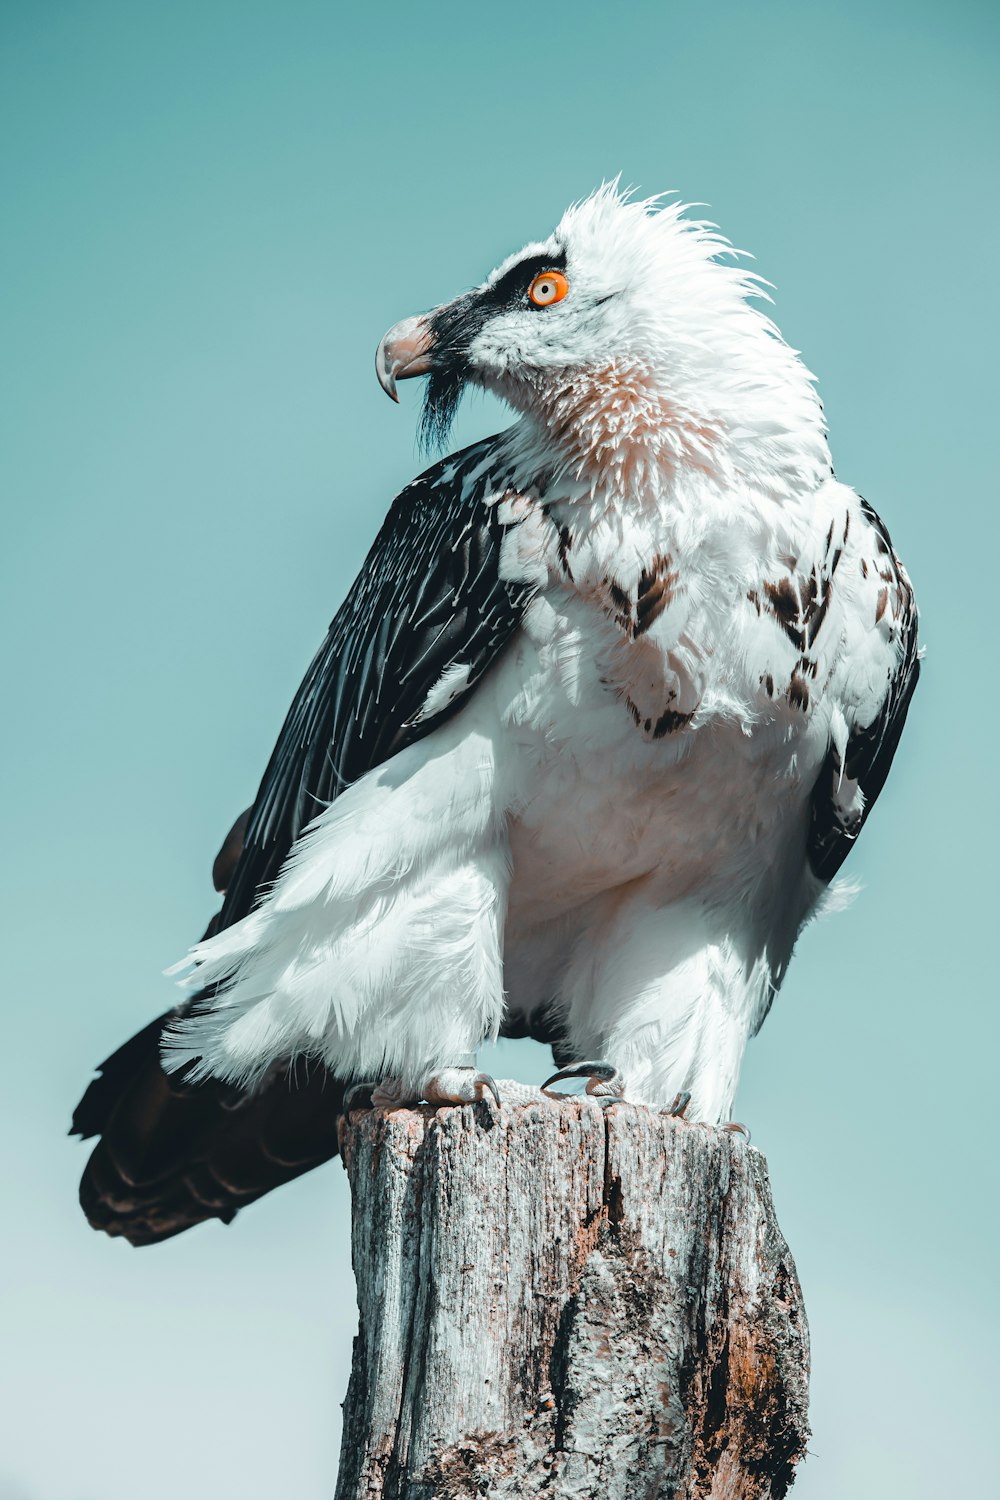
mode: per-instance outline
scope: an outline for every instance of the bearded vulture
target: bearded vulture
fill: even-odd
[[[80,1136],[100,1135],[80,1190],[91,1223],[138,1244],[160,1240],[210,1216],[228,1221],[243,1204],[332,1155],[347,1086],[371,1084],[374,1103],[474,1101],[495,1086],[473,1061],[484,1038],[529,1034],[552,1045],[561,1076],[586,1075],[591,1093],[728,1123],[745,1047],[766,1016],[803,924],[818,910],[885,782],[918,677],[917,616],[910,583],[879,516],[834,474],[814,379],[759,306],[761,282],[738,265],[728,243],[674,200],[635,201],[610,184],[567,211],[552,236],[509,257],[475,290],[395,326],[378,345],[377,376],[392,398],[401,379],[426,376],[423,435],[442,444],[465,386],[497,393],[518,416],[508,429],[435,464],[400,493],[295,697],[251,810],[236,822],[215,866],[224,904],[191,956],[185,1002],[141,1031],[104,1064],[73,1117]]]

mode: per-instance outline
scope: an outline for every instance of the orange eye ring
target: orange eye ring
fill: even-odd
[[[539,273],[532,282],[528,290],[528,297],[535,307],[546,307],[562,300],[568,294],[569,284],[565,275],[556,269]]]

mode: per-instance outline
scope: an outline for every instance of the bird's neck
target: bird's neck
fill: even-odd
[[[712,412],[710,402],[687,397],[639,361],[614,359],[599,367],[570,371],[520,395],[516,403],[526,416],[514,431],[525,468],[548,472],[554,483],[592,498],[602,495],[621,506],[668,503],[712,487],[732,498],[735,491],[748,490],[778,501],[814,491],[830,473],[830,460],[819,405],[804,374],[800,389],[755,389],[741,405],[729,395],[726,419]]]

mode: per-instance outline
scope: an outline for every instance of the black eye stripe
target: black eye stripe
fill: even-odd
[[[567,262],[565,251],[559,250],[554,253],[529,257],[513,265],[499,281],[482,293],[479,300],[491,312],[523,304],[532,306],[527,294],[535,278],[544,271],[566,270]]]

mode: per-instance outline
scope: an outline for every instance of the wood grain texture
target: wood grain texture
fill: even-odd
[[[776,1223],[764,1158],[740,1136],[621,1105],[604,1112],[588,1100],[494,1109],[492,1105],[355,1113],[342,1123],[341,1147],[353,1194],[353,1253],[361,1318],[347,1400],[337,1500],[557,1500],[752,1500],[785,1495],[807,1440],[808,1332],[795,1266]]]

